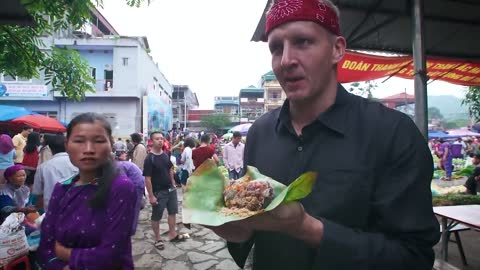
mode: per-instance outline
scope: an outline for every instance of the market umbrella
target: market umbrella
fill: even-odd
[[[16,118],[10,121],[10,123],[14,124],[25,125],[29,125],[36,129],[43,131],[56,132],[65,132],[66,128],[57,120],[56,119],[41,115],[27,115]]]
[[[4,105],[0,105],[0,121],[7,121],[23,116],[36,114],[36,113],[26,109],[27,108],[21,107]]]
[[[233,132],[232,133],[237,131],[241,133],[243,135],[241,136],[247,135],[248,131],[252,124],[253,123],[247,123],[245,124],[241,124],[236,126],[229,130],[229,132]]]
[[[445,139],[450,138],[455,138],[460,136],[452,135],[451,134],[441,131],[429,131],[428,134],[429,139],[439,139],[441,138]]]
[[[452,130],[447,130],[447,131],[449,135],[453,135],[461,137],[473,136],[476,137],[480,136],[480,133],[475,132],[465,129],[450,129]]]

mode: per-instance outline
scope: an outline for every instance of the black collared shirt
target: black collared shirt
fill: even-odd
[[[317,171],[318,177],[314,189],[310,195],[301,201],[306,211],[324,223],[324,236],[319,246],[313,247],[301,241],[278,233],[256,232],[252,240],[242,245],[228,244],[235,261],[241,266],[254,240],[254,270],[284,269],[307,270],[319,269],[332,270],[372,270],[376,269],[431,270],[434,258],[433,247],[439,239],[439,225],[433,213],[430,186],[433,170],[433,161],[425,140],[413,122],[407,115],[387,108],[380,104],[348,93],[339,84],[335,104],[304,129],[301,136],[297,136],[291,124],[288,101],[280,108],[264,115],[255,122],[249,131],[245,151],[245,163],[258,168],[261,173],[288,185],[304,172]]]

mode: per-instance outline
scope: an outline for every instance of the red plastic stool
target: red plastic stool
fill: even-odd
[[[23,269],[28,270],[30,270],[30,264],[28,256],[24,255],[24,256],[19,257],[7,264],[4,269],[7,270],[15,270],[15,269],[23,264],[24,265]]]

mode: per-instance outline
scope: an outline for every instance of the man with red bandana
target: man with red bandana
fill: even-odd
[[[242,220],[210,228],[216,233],[227,240],[230,253],[241,268],[254,244],[253,269],[338,270],[431,270],[434,259],[433,247],[439,239],[439,225],[432,210],[430,185],[433,161],[425,140],[409,117],[375,102],[348,93],[337,81],[337,64],[345,54],[346,42],[340,31],[338,9],[328,0],[276,0],[267,14],[265,36],[272,58],[272,68],[288,98],[282,107],[264,115],[253,124],[248,133],[244,160],[246,165],[256,166],[261,173],[288,185],[301,174],[308,171],[317,171],[318,178],[310,195],[300,201],[281,205],[272,211]]]

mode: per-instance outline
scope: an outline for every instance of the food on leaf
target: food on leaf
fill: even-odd
[[[260,173],[258,169],[249,165],[246,170],[246,174],[238,180],[230,181],[223,175],[221,171],[211,159],[207,159],[202,165],[197,168],[188,179],[186,189],[183,195],[183,204],[182,219],[184,223],[207,225],[208,226],[218,226],[226,223],[243,219],[265,212],[271,211],[282,203],[299,200],[306,197],[313,189],[317,175],[313,172],[307,172],[301,175],[287,186],[271,178]]]
[[[231,181],[224,191],[224,195],[225,205],[228,208],[235,208],[240,209],[244,208],[253,211],[258,211],[263,209],[267,207],[272,200],[274,196],[274,192],[272,187],[268,181],[261,179],[253,181],[249,176],[248,178],[242,181]]]

